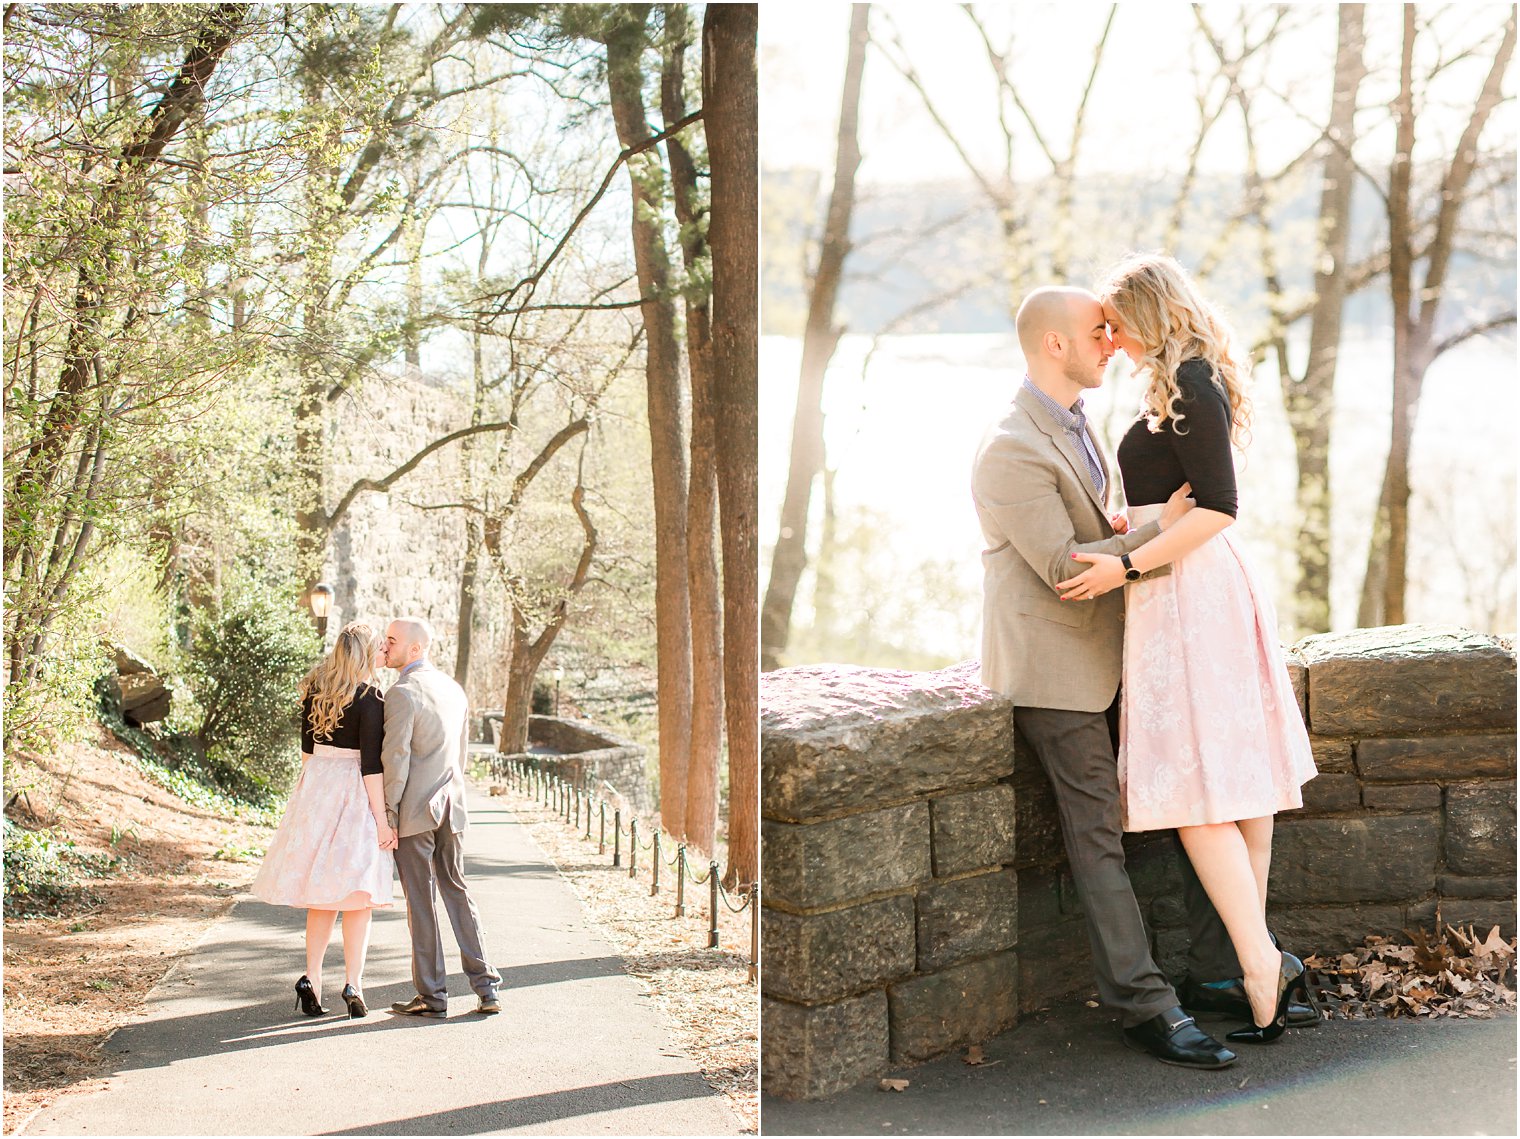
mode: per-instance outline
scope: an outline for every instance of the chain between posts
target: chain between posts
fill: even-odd
[[[696,874],[691,867],[686,843],[678,843],[674,857],[666,859],[662,852],[662,832],[656,828],[647,842],[639,838],[639,819],[634,815],[624,828],[621,808],[614,805],[612,867],[622,868],[622,837],[628,836],[628,877],[637,876],[639,849],[652,851],[650,896],[657,896],[661,887],[660,870],[662,865],[675,869],[676,894],[672,917],[686,917],[686,883],[708,886],[708,948],[720,947],[718,912],[719,902],[733,914],[751,910],[748,982],[757,983],[759,946],[759,883],[744,885],[736,892],[743,900],[736,906],[721,883],[716,860],[710,860],[705,874]],[[514,759],[509,762],[505,773],[510,786],[552,811],[567,825],[573,825],[579,835],[582,799],[586,800],[584,841],[592,841],[593,799],[596,806],[598,855],[606,855],[607,802],[555,775],[551,775],[537,765]]]

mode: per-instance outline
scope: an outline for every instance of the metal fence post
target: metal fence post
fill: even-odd
[[[751,942],[748,981],[752,984],[756,983],[758,978],[758,959],[760,940],[760,884],[756,882],[750,886],[749,901],[751,909]]]
[[[658,893],[659,885],[659,877],[662,859],[660,838],[662,833],[656,828],[653,837],[652,882],[650,895],[654,896]]]
[[[686,860],[686,847],[684,842],[679,844],[678,849],[676,872],[677,876],[677,892],[675,910],[675,917],[684,917],[686,910],[685,904]]]
[[[614,841],[613,868],[621,866],[621,815],[620,808],[614,808],[614,828],[615,836]]]
[[[599,835],[599,855],[605,854],[606,805],[605,801],[599,801],[600,830]]]
[[[577,788],[574,795],[574,826],[578,831],[580,823],[580,814],[581,794],[579,788]]]
[[[637,817],[633,816],[630,822],[630,853],[628,874],[630,878],[635,877],[638,848],[637,823]]]
[[[718,865],[715,860],[710,862],[709,871],[710,893],[710,909],[709,948],[717,948],[719,944],[717,907],[719,903],[719,894]]]
[[[591,835],[592,816],[591,807],[591,798],[589,794],[585,794],[586,810],[585,809],[586,828],[584,838],[589,841]]]

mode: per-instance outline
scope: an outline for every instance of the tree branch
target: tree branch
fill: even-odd
[[[519,293],[526,289],[529,297],[581,225],[608,190],[618,170],[632,157],[656,146],[666,139],[702,119],[704,113],[698,109],[659,132],[623,150],[609,168],[598,188],[577,214],[558,242],[535,271],[515,284],[502,295],[491,315],[498,316],[505,314]]]
[[[331,531],[346,513],[360,493],[368,491],[383,493],[422,463],[428,456],[459,440],[476,435],[514,429],[516,424],[512,422],[495,422],[464,428],[437,439],[416,453],[408,460],[381,479],[359,479],[351,486],[331,512],[323,514],[319,520],[324,529]]]
[[[1478,323],[1449,336],[1437,343],[1432,349],[1431,358],[1433,359],[1454,348],[1468,340],[1507,325],[1514,325],[1517,321],[1517,312],[1509,311]]]

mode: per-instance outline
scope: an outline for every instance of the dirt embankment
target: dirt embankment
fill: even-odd
[[[111,873],[83,879],[81,896],[55,916],[7,917],[4,922],[4,1133],[13,1134],[34,1112],[60,1095],[90,1087],[101,1072],[99,1048],[113,1030],[141,1013],[145,997],[251,880],[271,830],[187,804],[148,777],[133,761],[129,752],[102,730],[95,742],[62,746],[54,755],[7,755],[16,782],[31,784],[24,798],[11,807],[10,818],[26,826],[54,826],[74,841],[78,850],[118,859]]]

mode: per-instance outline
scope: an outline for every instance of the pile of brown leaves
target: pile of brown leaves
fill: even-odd
[[[1420,930],[1409,931],[1410,943],[1402,945],[1382,936],[1368,935],[1363,947],[1334,958],[1312,956],[1305,959],[1310,986],[1328,1016],[1349,1019],[1408,1016],[1492,1018],[1497,1010],[1515,1008],[1514,974],[1516,959],[1516,939],[1505,940],[1496,925],[1481,940],[1470,925],[1466,930],[1447,925],[1443,934]]]

